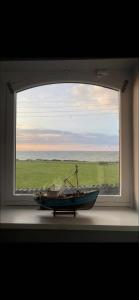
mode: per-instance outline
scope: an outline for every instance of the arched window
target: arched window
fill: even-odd
[[[1,158],[2,164],[2,186],[1,190],[2,198],[5,203],[31,205],[35,204],[33,198],[33,189],[47,188],[51,184],[60,185],[65,177],[71,174],[74,165],[78,162],[79,170],[79,184],[86,186],[99,186],[101,192],[96,202],[96,206],[107,205],[130,206],[133,198],[133,180],[132,105],[132,74],[125,68],[123,71],[123,66],[113,65],[109,62],[91,61],[64,61],[35,62],[18,62],[3,71],[1,84],[2,111],[1,115],[2,133],[1,137],[3,142]]]
[[[101,195],[119,195],[120,191],[119,130],[119,91],[95,85],[80,83],[54,83],[31,88],[18,92],[16,96],[16,177],[15,194],[31,194],[40,189],[47,190],[48,187],[54,184],[62,186],[64,178],[69,176],[74,168],[75,164],[78,164],[79,172],[79,186],[99,188]],[[74,186],[74,179],[72,183]]]

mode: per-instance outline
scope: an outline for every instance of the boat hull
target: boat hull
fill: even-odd
[[[78,196],[63,198],[49,198],[46,196],[40,196],[42,197],[37,196],[33,199],[40,205],[41,208],[55,210],[70,210],[85,209],[89,209],[93,207],[96,201],[99,192],[98,190],[94,190],[82,195]]]

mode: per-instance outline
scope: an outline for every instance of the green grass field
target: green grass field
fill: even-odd
[[[115,185],[119,183],[119,163],[109,163],[87,162],[83,162],[61,161],[41,161],[37,160],[31,161],[24,161],[16,160],[16,189],[27,188],[47,188],[48,186],[53,184],[60,185],[63,183],[64,178],[69,176],[73,174],[75,170],[75,164],[78,163],[79,175],[79,185],[96,185],[107,184],[111,185],[111,184]],[[75,184],[75,180],[72,180],[72,183]]]

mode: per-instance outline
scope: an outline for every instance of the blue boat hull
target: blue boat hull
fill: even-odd
[[[69,197],[62,199],[64,198],[49,198],[45,196],[40,196],[42,197],[36,196],[34,199],[42,208],[54,210],[70,210],[85,209],[89,209],[93,207],[96,201],[99,191],[97,190],[95,190],[79,196],[77,197]]]

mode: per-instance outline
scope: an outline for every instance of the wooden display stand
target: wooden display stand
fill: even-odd
[[[76,210],[66,210],[68,211],[64,210],[66,211],[62,210],[64,211],[60,210],[53,210],[53,216],[55,216],[59,214],[60,215],[64,214],[62,215],[67,214],[72,214],[75,218],[76,214]]]
[[[74,216],[75,218],[76,214],[76,210],[72,209],[74,210],[59,210],[61,209],[57,210],[58,209],[54,210],[53,211],[53,216],[55,216],[59,214],[59,215],[63,215],[67,214],[71,215],[70,214]],[[41,207],[40,205],[39,210],[43,210],[52,211],[52,209],[49,209],[42,206]]]

